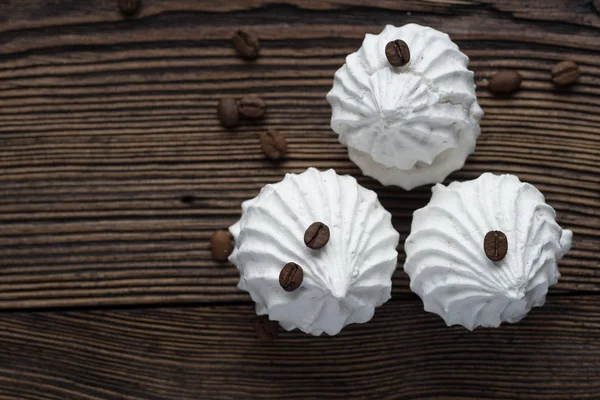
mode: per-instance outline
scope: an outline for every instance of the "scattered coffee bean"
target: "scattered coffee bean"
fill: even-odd
[[[483,245],[486,256],[491,260],[496,262],[504,259],[507,253],[508,247],[507,237],[503,232],[499,231],[489,231],[485,236]]]
[[[278,131],[274,130],[270,130],[265,132],[261,133],[260,140],[262,150],[269,159],[274,160],[279,160],[283,158],[287,150],[287,142],[283,134]]]
[[[235,34],[232,40],[233,46],[239,55],[243,58],[249,60],[253,60],[257,58],[260,50],[260,46],[258,38],[254,35],[250,33],[240,30],[238,30]]]
[[[321,222],[315,222],[309,226],[305,232],[304,238],[304,242],[306,245],[308,247],[315,250],[320,249],[325,246],[328,242],[330,238],[330,231],[328,226]]]
[[[494,75],[489,82],[488,87],[489,90],[496,94],[510,94],[515,92],[521,87],[522,78],[518,72],[511,70],[501,70]]]
[[[257,338],[262,341],[271,341],[275,340],[278,334],[279,325],[276,321],[272,321],[268,319],[269,318],[264,316],[260,316],[255,319],[254,327]]]
[[[123,14],[127,16],[130,16],[136,13],[140,7],[141,3],[141,0],[118,0],[118,5],[121,12]]]
[[[237,105],[236,100],[232,98],[224,98],[219,101],[217,108],[217,112],[221,125],[227,128],[231,128],[236,127],[239,123],[239,113]]]
[[[215,259],[222,261],[226,261],[233,250],[234,245],[233,242],[233,238],[229,231],[222,230],[217,230],[211,237],[210,241],[212,254]]]
[[[552,70],[552,79],[555,84],[561,86],[565,86],[569,85],[573,83],[577,80],[580,75],[580,70],[578,65],[572,61],[568,60],[557,63]]]
[[[266,112],[266,106],[265,102],[261,98],[257,96],[250,95],[246,96],[239,100],[238,105],[238,109],[241,115],[247,118],[256,119],[262,118]]]
[[[400,67],[406,65],[410,60],[410,51],[408,45],[402,40],[398,39],[393,41],[388,42],[385,48],[385,53],[388,61],[392,66],[396,67]]]
[[[302,284],[303,278],[303,272],[302,267],[295,263],[291,262],[285,265],[282,269],[279,276],[279,282],[282,288],[286,291],[290,292],[295,290]]]

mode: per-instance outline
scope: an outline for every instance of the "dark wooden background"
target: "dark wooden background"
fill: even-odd
[[[145,0],[140,14],[127,20],[119,14],[115,0],[0,0],[0,399],[290,399],[315,398],[415,399],[466,398],[525,399],[600,399],[600,13],[589,0],[341,0],[231,1]],[[412,21],[448,32],[470,58],[485,116],[476,152],[451,180],[473,179],[485,171],[514,174],[542,189],[563,227],[574,230],[573,249],[559,265],[563,276],[543,308],[536,309],[519,324],[469,332],[459,327],[447,328],[439,317],[423,312],[421,301],[409,291],[402,250],[393,282],[393,297],[368,324],[349,326],[336,337],[311,337],[298,332],[281,332],[276,343],[260,343],[253,334],[254,310],[248,295],[236,289],[238,274],[231,264],[214,262],[207,241],[214,230],[228,227],[239,218],[241,201],[255,196],[263,185],[281,180],[285,172],[300,172],[310,166],[352,174],[365,186],[375,190],[392,214],[403,243],[409,231],[412,212],[428,202],[430,186],[411,191],[384,187],[360,174],[329,127],[330,109],[324,97],[346,55],[359,47],[366,32],[379,33],[386,24],[402,25]],[[268,101],[268,119],[226,132],[216,121],[215,105],[220,96],[256,93]],[[257,137],[265,127],[277,128],[289,137],[289,158],[278,166],[263,159]],[[524,77],[523,89],[510,99],[492,97],[486,89],[488,79],[500,68],[517,69]],[[263,46],[261,57],[251,64],[236,57],[229,39],[239,27],[258,34]],[[550,67],[565,58],[576,61],[584,72],[577,85],[557,90],[550,81]]]

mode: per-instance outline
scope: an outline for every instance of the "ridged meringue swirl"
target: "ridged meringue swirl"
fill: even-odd
[[[327,334],[336,335],[346,324],[367,322],[374,315],[374,308],[386,302],[391,295],[391,276],[396,266],[399,235],[392,226],[390,213],[381,206],[374,191],[361,187],[353,177],[337,175],[333,169],[323,172],[310,168],[302,174],[287,174],[282,182],[265,186],[257,197],[242,203],[242,218],[229,229],[235,240],[235,248],[229,259],[240,271],[239,288],[249,292],[256,305],[257,315],[268,314],[270,319],[278,321],[286,330],[298,329],[313,335]],[[322,249],[312,250],[305,245],[303,238],[306,229],[316,220],[325,223],[330,228],[330,240]],[[287,262],[295,262],[303,268],[304,279],[300,287],[292,292],[283,291],[278,280],[281,269]]]
[[[365,174],[375,178],[385,185],[398,185],[408,190],[423,184],[440,182],[451,172],[462,167],[468,155],[474,151],[476,138],[480,135],[479,121],[483,115],[475,94],[473,73],[467,69],[468,59],[450,39],[448,35],[434,29],[414,24],[409,24],[399,28],[389,25],[378,35],[367,34],[360,49],[346,58],[346,63],[335,73],[333,87],[326,97],[332,108],[331,128],[339,135],[340,142],[348,146],[350,159],[358,165]],[[396,38],[407,42],[411,55],[410,62],[404,67],[393,67],[388,62],[385,53],[386,44]]]
[[[523,183],[515,176],[486,173],[474,180],[460,183],[455,181],[447,187],[439,184],[432,188],[433,195],[428,205],[415,211],[410,234],[405,243],[407,257],[404,268],[411,280],[410,288],[422,298],[425,310],[440,315],[449,326],[458,324],[472,330],[478,326],[497,327],[503,322],[513,323],[520,320],[534,307],[543,305],[549,287],[557,282],[560,275],[556,263],[567,253],[571,246],[572,232],[561,228],[556,222],[554,209],[545,203],[544,195],[530,184]],[[508,238],[508,253],[502,261],[494,262],[486,257],[483,247],[484,236],[491,230],[501,230]]]

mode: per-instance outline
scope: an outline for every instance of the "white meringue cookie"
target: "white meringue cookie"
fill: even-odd
[[[391,276],[396,267],[399,236],[391,224],[391,214],[382,207],[373,191],[363,188],[352,176],[338,176],[333,169],[323,172],[310,168],[302,174],[287,174],[282,182],[265,186],[257,197],[242,203],[242,218],[229,229],[235,240],[235,248],[229,259],[240,271],[239,289],[248,291],[255,303],[257,315],[269,314],[269,319],[278,321],[286,330],[298,329],[313,335],[327,334],[336,335],[346,324],[366,322],[372,318],[375,308],[389,300],[391,291]],[[330,240],[321,250],[311,250],[303,241],[305,230],[316,221],[324,222],[330,228]],[[295,262],[303,268],[304,278],[300,288],[288,293],[279,285],[279,273],[287,262]]]
[[[515,323],[525,317],[531,308],[543,305],[549,287],[557,282],[560,275],[556,263],[567,253],[571,246],[572,232],[561,228],[556,222],[554,209],[545,203],[544,195],[532,185],[520,182],[517,176],[486,173],[474,180],[460,183],[455,181],[447,187],[438,184],[432,188],[433,195],[429,204],[414,213],[411,232],[405,243],[407,257],[404,268],[411,280],[410,288],[422,298],[425,310],[440,315],[448,325],[461,325],[471,330],[479,326],[497,327],[503,322]],[[495,262],[487,258],[483,248],[485,233],[494,230],[502,231],[508,239],[508,252],[503,260]]]
[[[399,28],[389,25],[378,35],[367,34],[360,49],[346,58],[346,63],[335,73],[333,87],[326,97],[332,108],[331,128],[338,134],[341,143],[348,146],[350,159],[361,168],[364,174],[373,177],[385,185],[396,185],[408,190],[427,183],[441,182],[450,173],[462,167],[468,155],[474,151],[476,138],[480,135],[479,119],[484,115],[475,95],[473,73],[467,69],[468,59],[450,39],[448,35],[431,28],[412,23]],[[407,43],[411,54],[409,63],[402,67],[393,67],[388,62],[385,53],[386,43],[399,38]]]

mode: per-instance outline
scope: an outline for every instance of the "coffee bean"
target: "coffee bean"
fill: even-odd
[[[221,125],[227,128],[231,128],[236,127],[239,123],[240,118],[236,100],[232,98],[224,98],[219,101],[217,108],[217,112]]]
[[[278,334],[279,324],[275,321],[271,321],[265,316],[260,316],[255,319],[254,327],[257,338],[262,341],[271,341],[275,340]]]
[[[222,230],[217,230],[211,237],[210,241],[212,254],[215,259],[222,261],[226,261],[233,250],[234,245],[233,242],[233,238],[229,231]]]
[[[286,291],[290,292],[295,290],[302,284],[303,278],[303,272],[302,267],[295,263],[289,261],[282,269],[279,276],[279,282],[282,288]]]
[[[569,85],[573,83],[577,80],[580,75],[580,70],[578,65],[574,61],[567,60],[556,64],[552,70],[552,79],[555,84],[561,86],[565,86]]]
[[[254,35],[244,31],[238,30],[235,34],[232,40],[234,48],[241,57],[248,60],[253,60],[257,58],[260,50],[260,46],[258,38]]]
[[[261,118],[265,115],[266,111],[266,106],[265,102],[261,98],[257,96],[250,95],[246,96],[239,100],[238,105],[238,109],[241,115],[248,118],[255,119]]]
[[[308,247],[315,250],[320,249],[325,246],[328,242],[330,238],[330,231],[328,226],[321,222],[315,222],[309,226],[305,232],[304,237],[304,242],[306,245]]]
[[[496,73],[490,80],[488,86],[489,90],[496,94],[510,94],[515,92],[521,87],[522,78],[518,72],[511,70],[501,70]]]
[[[594,7],[599,14],[600,14],[600,0],[594,0],[593,3]]]
[[[118,5],[121,12],[123,14],[127,16],[131,16],[137,12],[141,4],[141,0],[118,0]]]
[[[489,231],[485,236],[483,245],[486,256],[491,260],[496,262],[504,259],[507,253],[508,247],[507,237],[503,232],[499,231]]]
[[[400,67],[406,65],[410,60],[410,51],[408,45],[402,40],[398,39],[393,41],[388,42],[385,48],[385,54],[388,61],[392,66],[396,67]]]
[[[283,158],[287,150],[287,142],[283,134],[275,130],[271,130],[261,133],[260,140],[262,150],[269,159],[274,160],[279,160]]]

